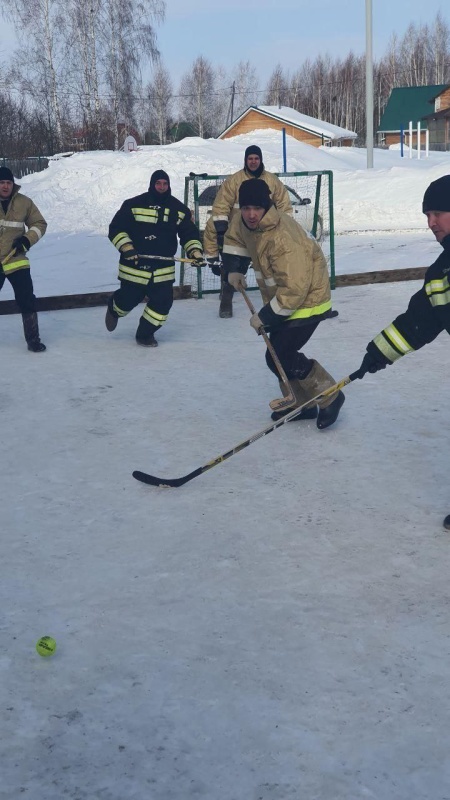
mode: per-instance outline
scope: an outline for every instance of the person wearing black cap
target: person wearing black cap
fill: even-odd
[[[177,251],[179,240],[188,257],[194,259],[197,266],[204,266],[203,250],[198,229],[192,221],[190,210],[171,194],[169,174],[162,170],[157,170],[152,174],[148,191],[125,201],[110,223],[109,238],[120,253],[119,272],[120,287],[109,300],[105,321],[108,331],[116,329],[118,319],[125,316],[146,297],[147,303],[140,320],[136,335],[137,344],[156,348],[157,342],[154,335],[166,321],[173,302],[173,286],[175,279],[175,263],[173,257]],[[141,256],[166,256],[164,261]]]
[[[326,261],[318,242],[306,233],[290,215],[281,212],[273,206],[268,185],[260,179],[243,182],[239,190],[240,214],[234,217],[225,235],[222,257],[227,280],[234,289],[246,288],[245,274],[251,259],[264,304],[261,310],[250,318],[250,324],[259,333],[262,327],[268,331],[271,343],[288,377],[299,407],[335,384],[335,380],[316,360],[307,358],[302,351],[321,321],[331,316],[331,293]],[[295,419],[316,419],[318,429],[327,428],[335,422],[345,399],[344,394],[338,391],[318,403],[319,409],[315,403],[306,407]],[[278,378],[278,372],[270,353],[266,351],[266,364]],[[288,412],[272,412],[272,419],[277,420]]]
[[[40,339],[34,291],[27,254],[30,249],[45,233],[47,224],[41,213],[32,200],[20,192],[20,186],[15,183],[13,174],[9,168],[0,166],[0,291],[7,277],[12,286],[17,304],[21,313],[25,338],[29,350],[33,352],[42,352],[47,349]]]
[[[444,250],[427,270],[422,288],[411,297],[407,310],[400,315],[368,344],[360,369],[360,378],[368,372],[374,373],[397,361],[403,356],[414,352],[431,342],[444,330],[450,334],[450,174],[431,182],[424,195],[422,209],[427,218],[428,226]],[[444,528],[450,531],[450,513],[444,520]]]
[[[280,211],[292,214],[292,208],[286,188],[276,175],[265,170],[261,148],[256,145],[250,145],[245,149],[244,168],[235,173],[225,180],[218,192],[212,208],[211,216],[206,225],[204,235],[204,244],[205,256],[208,260],[215,275],[221,275],[220,268],[215,265],[222,249],[224,236],[233,215],[239,208],[238,196],[241,184],[245,181],[253,179],[262,179],[268,185],[273,203]],[[234,291],[232,287],[222,280],[219,316],[223,318],[228,318],[232,316],[232,299]]]

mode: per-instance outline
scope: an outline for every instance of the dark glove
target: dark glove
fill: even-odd
[[[228,220],[217,220],[213,223],[215,228],[217,237],[217,243],[219,251],[222,252],[224,244],[224,236],[228,228]]]
[[[371,342],[368,346],[367,351],[363,359],[359,372],[360,373],[359,377],[361,378],[368,372],[373,373],[386,368],[386,366],[393,363]]]
[[[221,268],[220,263],[217,258],[207,258],[206,260],[212,271],[215,276],[220,277],[221,275]]]
[[[203,253],[199,249],[195,249],[189,253],[189,258],[192,259],[192,267],[206,267],[206,262]]]
[[[123,246],[120,250],[122,257],[128,261],[132,262],[137,267],[139,256],[133,245],[129,244]]]
[[[14,240],[12,246],[15,249],[16,253],[27,253],[31,246],[29,239],[24,235],[22,235]]]

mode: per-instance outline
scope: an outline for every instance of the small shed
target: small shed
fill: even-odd
[[[401,129],[408,133],[409,122],[413,122],[413,130],[417,131],[417,122],[421,122],[421,144],[425,144],[425,132],[427,128],[427,119],[430,109],[429,103],[445,89],[446,85],[436,85],[409,87],[399,87],[392,89],[388,102],[382,116],[377,130],[378,144],[387,146],[400,143]]]
[[[358,135],[354,132],[301,113],[291,108],[283,106],[251,106],[245,111],[229,126],[219,135],[218,139],[225,139],[257,130],[266,129],[282,130],[284,128],[287,134],[298,140],[317,147],[322,145],[337,146],[352,146]]]
[[[429,146],[431,150],[440,151],[450,151],[450,84],[448,84],[430,100],[434,105],[434,111],[423,118],[428,127],[429,133]]]

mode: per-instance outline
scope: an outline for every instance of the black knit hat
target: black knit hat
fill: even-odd
[[[168,194],[171,190],[170,185],[170,179],[167,173],[163,170],[156,170],[151,176],[149,187],[149,190],[153,192],[155,191],[155,183],[159,180],[165,180],[169,183]]]
[[[255,145],[251,145],[246,148],[245,153],[245,157],[244,159],[246,164],[247,158],[250,155],[257,155],[260,159],[262,162],[262,152],[259,146]]]
[[[258,179],[250,179],[244,181],[239,188],[239,204],[241,208],[244,206],[256,206],[264,208],[266,211],[270,208],[272,204],[269,187],[265,181]]]
[[[0,181],[10,181],[14,183],[14,177],[12,171],[8,168],[4,166],[0,167]]]
[[[432,182],[426,190],[424,195],[422,208],[424,213],[431,211],[450,211],[450,175],[446,175]]]

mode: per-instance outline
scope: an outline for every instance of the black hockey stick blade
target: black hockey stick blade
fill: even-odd
[[[184,476],[177,478],[170,479],[157,477],[141,471],[134,471],[132,474],[135,479],[146,484],[163,488],[176,488],[181,486],[200,475],[244,449],[259,439],[267,435],[296,417],[301,411],[304,408],[311,403],[333,394],[355,380],[364,376],[358,369],[325,391],[310,399],[304,404],[294,409],[279,420],[254,434],[228,451],[224,453]]]

